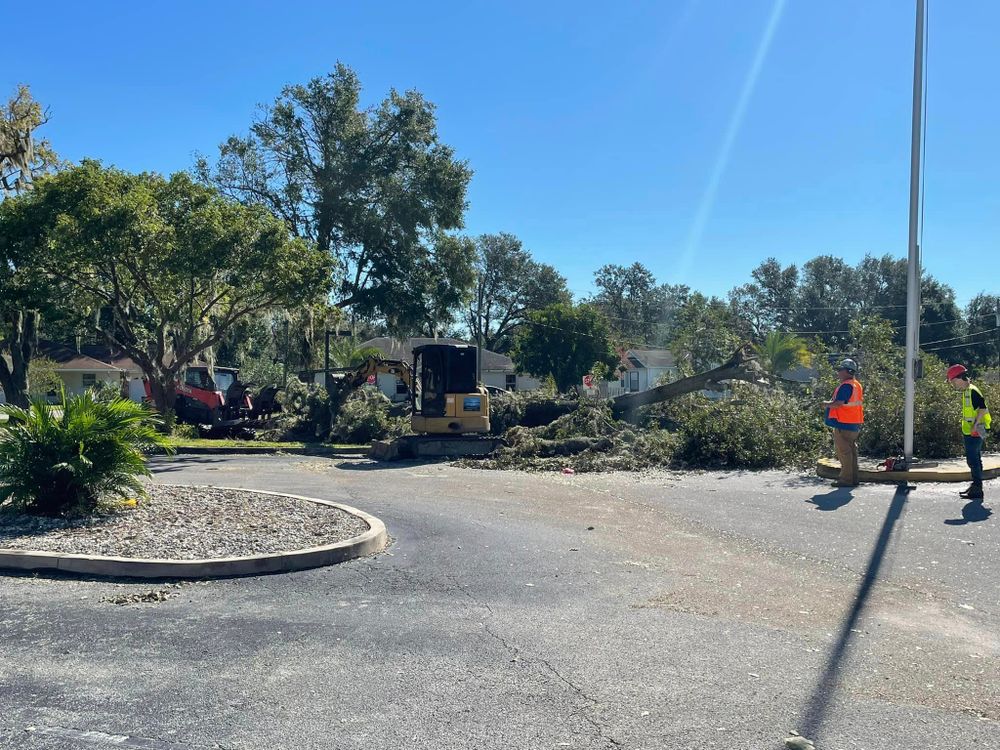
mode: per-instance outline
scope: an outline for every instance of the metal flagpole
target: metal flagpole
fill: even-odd
[[[907,467],[913,461],[915,382],[919,341],[920,315],[919,307],[920,285],[920,264],[918,240],[918,229],[920,194],[920,159],[922,119],[925,0],[916,0],[916,19],[912,119],[909,224],[909,240],[907,286],[906,343],[904,434],[904,456]]]

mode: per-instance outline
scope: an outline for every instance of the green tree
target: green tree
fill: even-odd
[[[811,360],[808,344],[805,340],[794,335],[779,331],[770,331],[759,344],[755,344],[754,348],[764,369],[774,375],[780,375],[799,365],[808,365]]]
[[[732,290],[729,294],[730,301],[737,314],[749,323],[753,336],[760,338],[774,330],[791,330],[796,323],[796,313],[798,294],[799,272],[797,267],[793,265],[783,268],[777,259],[769,258],[752,271],[753,281]]]
[[[557,303],[571,304],[571,296],[566,286],[566,280],[552,266],[536,262],[516,236],[506,233],[480,235],[476,240],[475,285],[465,321],[472,341],[481,340],[484,348],[505,353],[512,349],[515,334],[529,313]]]
[[[830,255],[816,257],[804,264],[802,278],[797,296],[800,307],[795,326],[797,330],[821,336],[829,345],[842,346],[850,340],[849,324],[866,293],[858,282],[856,270],[841,259]]]
[[[702,372],[718,365],[729,358],[744,338],[740,328],[740,322],[730,306],[717,297],[708,298],[700,293],[693,293],[677,314],[676,332],[670,345],[672,353],[684,364],[684,369],[694,372]]]
[[[219,158],[213,166],[202,156],[196,166],[201,178],[242,203],[264,205],[284,220],[294,234],[311,242],[337,261],[333,302],[362,318],[384,316],[395,327],[422,323],[426,305],[397,310],[400,300],[425,299],[432,285],[438,300],[449,298],[436,285],[452,283],[461,290],[466,277],[453,279],[446,274],[456,267],[434,263],[434,246],[440,233],[462,227],[471,169],[438,139],[434,109],[416,90],[400,94],[393,89],[379,107],[359,109],[361,87],[356,73],[339,63],[331,74],[310,80],[306,85],[290,85],[252,122],[248,137],[231,137],[220,146]],[[429,281],[435,270],[445,272],[439,279]]]
[[[679,310],[685,303],[689,295],[688,287],[681,285],[658,284],[651,271],[637,261],[630,266],[610,264],[604,265],[595,272],[595,285],[599,290],[591,302],[607,316],[614,337],[624,345],[656,345],[672,338]]]
[[[512,357],[520,369],[539,377],[551,376],[560,392],[566,392],[574,385],[582,383],[582,376],[590,372],[595,363],[600,362],[613,366],[618,360],[611,346],[606,322],[600,312],[588,304],[573,306],[561,302],[528,314],[526,324],[517,332]]]
[[[24,407],[29,403],[28,370],[37,346],[38,331],[43,317],[56,316],[57,298],[36,266],[34,256],[16,247],[0,232],[0,387],[10,403]],[[58,159],[47,140],[37,138],[37,130],[48,121],[48,113],[32,97],[27,86],[21,85],[0,111],[0,197],[5,198],[28,191],[36,178],[52,171],[59,165]],[[0,204],[0,223],[5,209]]]
[[[63,386],[63,382],[57,371],[58,364],[49,358],[40,356],[33,356],[29,364],[28,371],[28,391],[31,399],[45,399],[51,392],[59,393]]]
[[[4,203],[0,234],[21,250],[39,259],[45,270],[79,304],[103,311],[93,321],[110,344],[126,352],[140,367],[149,380],[156,407],[166,414],[174,407],[176,378],[188,364],[208,355],[238,321],[302,299],[312,299],[330,286],[330,258],[304,241],[290,238],[286,227],[263,207],[246,207],[222,197],[214,189],[194,182],[183,172],[166,179],[154,174],[133,175],[86,160],[82,165],[37,182],[33,191]]]
[[[410,270],[406,283],[407,291],[396,298],[389,309],[382,312],[381,316],[387,333],[401,338],[416,335],[432,336],[445,334],[455,326],[461,316],[460,309],[466,307],[471,299],[475,282],[475,243],[469,238],[438,233],[433,242],[428,244],[426,257],[418,259]]]
[[[41,175],[54,171],[59,165],[59,160],[47,139],[38,139],[35,132],[49,121],[48,112],[33,98],[27,85],[19,85],[16,92],[0,111],[0,190],[5,196],[19,194],[29,189],[34,179]]]
[[[905,345],[905,335],[907,295],[907,259],[884,255],[880,257],[866,255],[855,269],[856,281],[863,293],[854,315],[878,315],[891,323],[895,330],[893,339],[896,344]],[[961,312],[956,303],[954,289],[925,273],[921,280],[921,320],[920,341],[925,342],[951,340],[962,332],[963,324]]]
[[[971,300],[965,310],[968,337],[962,346],[954,346],[957,342],[949,342],[947,349],[939,350],[943,359],[960,360],[969,362],[979,367],[1000,368],[1000,312],[1000,295],[994,294],[980,293]]]

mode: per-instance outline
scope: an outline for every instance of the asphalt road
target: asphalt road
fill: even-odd
[[[381,465],[310,458],[189,456],[155,461],[156,481],[279,490],[345,502],[383,518],[394,541],[384,554],[338,566],[284,575],[180,584],[17,576],[0,577],[0,746],[7,748],[277,749],[282,748],[532,749],[537,748],[779,748],[792,729],[813,738],[820,750],[895,748],[1000,748],[1000,538],[995,517],[962,505],[953,486],[924,485],[908,495],[885,485],[835,491],[819,481],[785,473],[543,476],[428,465]],[[168,592],[164,602],[121,606],[105,599],[154,589]]]

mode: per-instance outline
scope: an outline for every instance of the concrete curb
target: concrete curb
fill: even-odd
[[[112,557],[25,550],[0,549],[0,568],[28,571],[51,570],[76,574],[111,577],[160,579],[176,579],[245,576],[294,571],[329,565],[376,553],[385,548],[388,536],[384,523],[376,517],[347,505],[298,495],[241,488],[221,487],[217,489],[239,490],[280,497],[288,497],[337,508],[361,518],[368,524],[369,530],[357,536],[333,544],[310,548],[251,556],[189,560],[151,559]]]
[[[928,463],[918,464],[908,471],[878,471],[867,469],[859,469],[859,481],[864,482],[890,483],[907,482],[971,482],[971,471],[966,467],[957,465],[953,462]],[[836,459],[820,458],[815,466],[817,475],[824,478],[837,479],[840,474],[840,463]],[[1000,458],[983,456],[984,479],[1000,478]]]

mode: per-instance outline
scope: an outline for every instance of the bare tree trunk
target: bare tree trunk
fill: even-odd
[[[27,407],[30,403],[28,376],[28,367],[37,347],[37,337],[39,321],[39,313],[35,311],[18,310],[13,312],[7,330],[10,335],[9,346],[11,363],[10,368],[1,354],[0,357],[0,386],[4,391],[7,402],[19,407]]]
[[[176,374],[171,371],[150,373],[144,371],[150,386],[150,393],[155,407],[165,419],[169,420],[173,414],[176,402],[177,393],[176,386]]]
[[[612,400],[612,412],[615,418],[634,422],[638,408],[671,399],[684,394],[701,390],[712,384],[730,380],[740,380],[750,382],[757,382],[764,378],[764,373],[750,345],[746,343],[736,351],[726,363],[711,370],[656,387],[647,391],[619,396]]]

